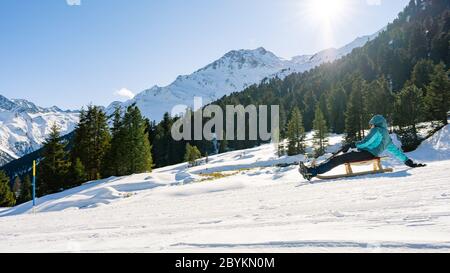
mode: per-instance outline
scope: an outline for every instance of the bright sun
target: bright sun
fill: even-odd
[[[339,31],[342,30],[342,26],[347,25],[354,12],[354,8],[355,0],[296,0],[297,12],[296,16],[299,27],[312,30],[314,33],[314,38],[321,43],[323,47],[329,47],[334,45],[335,41],[335,36],[339,35]]]
[[[306,7],[308,15],[316,21],[320,21],[322,23],[334,23],[344,18],[341,18],[346,15],[347,10],[348,6],[347,0],[308,0],[308,3]]]

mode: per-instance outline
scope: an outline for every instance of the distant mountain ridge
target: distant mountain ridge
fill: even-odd
[[[40,148],[46,137],[50,131],[51,126],[55,124],[59,126],[63,135],[73,131],[78,121],[78,111],[62,110],[55,106],[47,108],[41,107],[29,101],[22,99],[8,99],[0,94],[0,166],[12,160],[23,156]]]

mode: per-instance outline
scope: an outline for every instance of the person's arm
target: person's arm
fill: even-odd
[[[379,132],[377,128],[372,128],[369,133],[364,139],[360,141],[355,143],[356,148],[361,149],[367,148],[368,147],[373,143],[382,139],[382,135]]]
[[[393,154],[396,158],[405,163],[408,167],[415,168],[422,167],[426,167],[426,164],[416,163],[415,163],[410,159],[395,145],[392,142],[388,145],[387,149],[389,153]]]
[[[405,163],[409,160],[407,156],[395,145],[392,142],[388,145],[387,150],[387,151],[393,155],[399,160]]]

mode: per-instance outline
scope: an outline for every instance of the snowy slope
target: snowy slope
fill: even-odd
[[[116,252],[124,251],[133,252],[234,252],[238,251],[323,252],[349,251],[356,252],[450,252],[450,189],[448,171],[450,164],[448,125],[409,156],[416,158],[426,158],[430,155],[441,154],[440,158],[432,158],[425,169],[409,169],[392,159],[384,163],[395,168],[394,173],[329,181],[316,181],[309,183],[300,178],[296,167],[273,167],[277,163],[286,163],[302,160],[302,156],[277,159],[274,145],[265,145],[257,148],[223,154],[209,158],[211,163],[189,169],[183,164],[158,169],[150,174],[140,174],[91,182],[71,190],[39,199],[35,215],[30,209],[30,203],[0,212],[0,251],[53,252],[97,251]],[[227,177],[214,180],[206,180],[212,172],[219,172]],[[337,145],[339,135],[332,138],[332,151]]]
[[[234,50],[227,53],[221,58],[190,75],[180,76],[171,84],[165,87],[155,86],[138,94],[135,98],[123,103],[114,102],[106,109],[110,115],[118,105],[126,106],[136,103],[146,117],[159,121],[165,112],[170,112],[175,105],[185,105],[193,107],[194,96],[202,97],[204,105],[234,92],[242,91],[248,86],[259,83],[264,79],[276,77],[282,78],[295,72],[304,72],[326,62],[331,62],[348,54],[355,48],[360,47],[376,37],[379,32],[373,35],[361,37],[349,44],[339,49],[328,49],[313,55],[294,56],[291,60],[285,60],[266,50],[262,47],[254,50]]]
[[[16,159],[17,159],[17,157],[7,150],[2,150],[5,148],[0,147],[0,166],[1,166],[7,163]]]
[[[56,107],[46,108],[37,106],[31,102],[24,100],[9,100],[0,94],[0,166],[14,159],[16,159],[41,147],[41,145],[50,131],[51,126],[56,123],[60,128],[63,135],[72,131],[78,121],[78,112],[72,111],[64,111]]]

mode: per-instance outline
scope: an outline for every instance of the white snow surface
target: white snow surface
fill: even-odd
[[[190,168],[183,164],[158,169],[151,173],[111,178],[87,183],[79,187],[60,193],[40,198],[34,212],[29,203],[13,208],[0,211],[0,252],[287,252],[450,252],[450,200],[449,169],[450,165],[449,134],[447,126],[421,145],[418,150],[409,154],[410,158],[423,160],[429,166],[419,169],[409,169],[393,159],[383,163],[396,169],[393,173],[327,181],[313,180],[311,184],[303,180],[298,173],[296,166],[286,167],[274,167],[279,163],[287,163],[304,160],[303,156],[277,158],[275,145],[270,144],[248,150],[236,151],[209,157],[209,163]],[[201,181],[205,173],[219,172],[230,176],[210,181]],[[337,148],[340,137],[334,136],[331,142],[331,151]],[[333,172],[344,172],[341,167]]]
[[[367,42],[376,38],[383,29],[375,34],[358,38],[341,48],[337,49],[333,48],[321,51],[316,54],[296,56],[288,60],[281,58],[261,47],[254,50],[234,50],[227,53],[221,58],[189,75],[178,76],[173,83],[165,87],[155,86],[138,94],[132,99],[125,102],[113,102],[105,110],[111,115],[117,106],[126,107],[135,103],[140,109],[144,116],[152,120],[160,121],[166,111],[170,113],[173,106],[182,105],[198,110],[194,106],[194,97],[201,97],[205,105],[232,93],[242,91],[247,87],[261,82],[266,79],[277,77],[281,79],[295,72],[304,72],[325,63],[339,59],[352,52],[353,49],[364,46]]]

